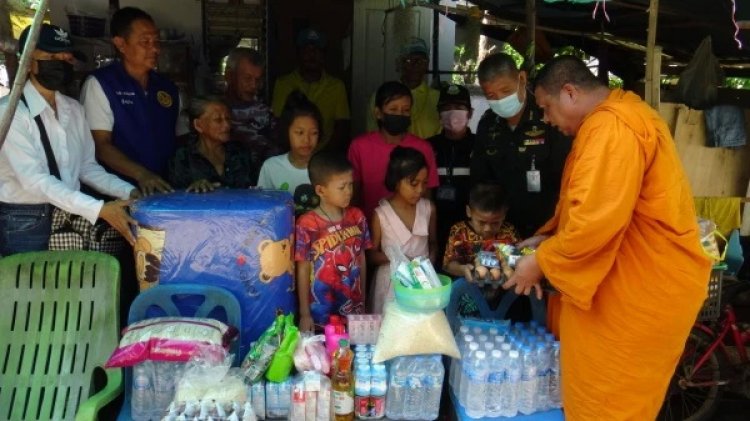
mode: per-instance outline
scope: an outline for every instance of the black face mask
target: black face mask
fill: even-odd
[[[38,72],[35,76],[38,82],[45,88],[54,91],[59,91],[65,88],[72,81],[73,75],[73,65],[65,61],[59,60],[37,60]]]
[[[383,113],[382,121],[382,126],[390,135],[394,136],[402,134],[406,132],[411,123],[411,117],[407,116],[388,114]]]

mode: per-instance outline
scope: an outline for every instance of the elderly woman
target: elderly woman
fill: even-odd
[[[189,191],[200,192],[208,192],[219,186],[234,188],[246,188],[252,186],[252,181],[257,174],[257,169],[253,167],[250,154],[239,144],[230,140],[230,111],[222,101],[217,99],[197,99],[192,102],[190,109],[191,126],[193,130],[193,137],[186,145],[179,148],[170,162],[169,169],[170,183],[176,188],[185,188]]]

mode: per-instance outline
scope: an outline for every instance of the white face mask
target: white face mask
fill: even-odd
[[[519,84],[516,92],[500,100],[488,100],[489,107],[494,113],[503,118],[509,118],[514,116],[519,113],[522,108],[524,103],[520,101],[518,93],[520,89],[520,77],[519,80]]]
[[[446,132],[455,133],[461,133],[467,126],[468,122],[468,118],[469,110],[448,110],[440,113],[440,115],[442,126]]]

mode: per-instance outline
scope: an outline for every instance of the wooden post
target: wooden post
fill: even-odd
[[[527,35],[529,43],[525,55],[526,60],[524,64],[530,78],[534,76],[535,62],[535,58],[536,44],[535,40],[536,26],[536,6],[535,4],[536,0],[526,0],[526,25]]]
[[[659,111],[660,95],[660,86],[661,58],[662,48],[656,46],[656,36],[659,4],[659,0],[650,0],[646,58],[646,69],[645,96],[646,102],[656,110]]]

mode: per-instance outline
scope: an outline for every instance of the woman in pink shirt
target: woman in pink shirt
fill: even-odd
[[[391,151],[397,146],[414,148],[424,154],[428,167],[428,190],[437,187],[439,183],[433,147],[425,140],[414,136],[407,131],[411,122],[412,97],[409,88],[399,82],[391,81],[380,86],[376,92],[374,113],[379,130],[361,135],[353,140],[348,152],[348,158],[354,168],[353,175],[355,186],[355,197],[362,206],[366,216],[370,219],[379,201],[390,194],[385,185],[385,176]]]

